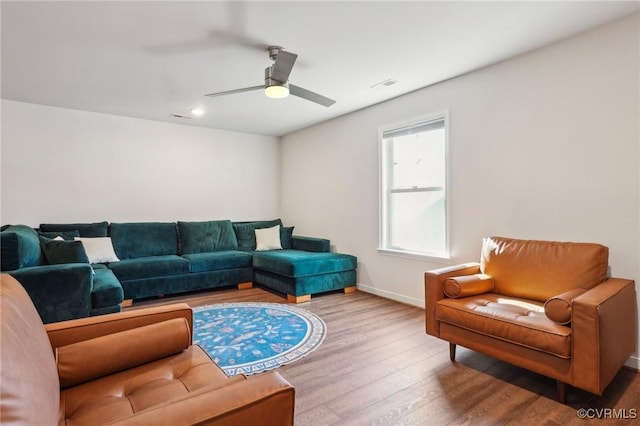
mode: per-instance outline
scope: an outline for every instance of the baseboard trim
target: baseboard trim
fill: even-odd
[[[625,366],[638,372],[640,372],[640,357],[638,356],[632,356],[626,361]]]
[[[396,293],[361,284],[357,284],[357,289],[364,292],[369,293],[385,298],[399,302],[405,304],[418,307],[424,309],[424,300],[409,297]]]

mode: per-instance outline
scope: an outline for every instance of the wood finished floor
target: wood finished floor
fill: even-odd
[[[450,363],[447,343],[424,333],[424,310],[361,292],[352,294],[332,293],[313,297],[311,301],[297,305],[319,315],[327,324],[327,336],[320,347],[303,359],[276,370],[296,387],[296,404],[295,421],[297,426],[354,425],[555,425],[591,424],[622,425],[640,424],[640,374],[624,367],[601,397],[569,387],[566,406],[557,402],[555,381],[460,347],[456,363]],[[281,295],[259,288],[244,290],[223,290],[138,302],[130,309],[184,301],[193,307],[214,303],[252,301],[288,303]],[[617,411],[618,417],[625,414],[627,418],[582,420],[576,415],[579,408],[627,410]],[[638,419],[628,419],[636,412]]]

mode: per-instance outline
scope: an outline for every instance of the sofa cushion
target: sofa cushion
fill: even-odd
[[[549,319],[544,313],[544,307],[540,302],[513,298],[491,293],[458,299],[445,298],[436,303],[436,316],[437,320],[485,335],[561,357],[567,359],[571,357],[571,329],[565,326],[557,324]]]
[[[65,388],[107,375],[163,358],[180,352],[188,348],[191,342],[191,334],[188,322],[183,318],[172,319],[98,337],[59,347],[56,350],[56,359],[61,388]],[[132,350],[132,342],[135,342],[136,350]]]
[[[176,224],[172,222],[165,223],[159,222],[144,222],[142,223],[111,223],[110,228],[110,233],[115,251],[119,259],[126,259],[152,256],[171,255],[177,255],[178,243]]]
[[[140,279],[189,273],[190,269],[189,260],[176,255],[168,255],[166,256],[157,256],[133,259],[127,259],[117,262],[109,263],[109,267],[114,273],[117,278],[122,281]]]
[[[256,243],[255,230],[258,229],[268,228],[279,225],[282,226],[282,222],[281,219],[275,219],[273,220],[265,221],[243,222],[239,222],[233,223],[233,229],[237,238],[238,246],[238,250],[253,251],[256,247]]]
[[[49,264],[82,263],[90,263],[83,245],[81,241],[66,241],[62,239],[52,239],[40,236],[40,245],[46,259]]]
[[[553,297],[547,300],[544,305],[545,313],[549,319],[559,324],[568,324],[571,322],[572,314],[572,305],[573,299],[585,293],[587,290],[579,288],[578,289],[574,289]]]
[[[91,293],[92,305],[92,309],[108,307],[119,304],[123,301],[123,288],[111,269],[104,268],[94,268],[93,285],[93,289]]]
[[[525,240],[519,240],[500,237],[484,238],[481,259],[481,272],[493,277],[495,282],[494,293],[544,302],[551,297],[575,288],[590,289],[606,279],[608,266],[608,248],[599,244]]]
[[[177,222],[179,242],[179,254],[185,254],[211,252],[226,250],[237,250],[238,244],[231,222],[227,220],[219,221],[191,222]]]
[[[39,230],[44,232],[65,231],[78,231],[80,237],[104,237],[108,236],[108,222],[104,221],[103,222],[89,223],[52,224],[40,224]]]
[[[2,271],[10,271],[32,266],[38,266],[44,263],[44,257],[41,251],[40,243],[37,232],[32,228],[25,225],[12,225],[7,227],[0,234],[0,266]]]
[[[233,250],[227,250],[214,252],[186,254],[182,256],[190,261],[192,273],[230,269],[248,267],[252,267],[252,258],[251,254],[245,252]]]
[[[357,268],[357,258],[351,255],[336,253],[326,253],[308,252],[296,250],[275,250],[277,251],[257,252],[253,253],[253,264],[254,268],[260,269],[291,277],[295,277],[353,270]]]

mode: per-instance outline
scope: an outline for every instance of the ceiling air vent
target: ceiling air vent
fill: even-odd
[[[371,89],[374,89],[379,90],[393,85],[397,83],[398,83],[398,81],[390,78],[383,81],[370,86]]]
[[[178,114],[173,113],[169,115],[171,116],[170,117],[178,118],[183,119],[192,119],[192,117],[188,116],[186,116]]]

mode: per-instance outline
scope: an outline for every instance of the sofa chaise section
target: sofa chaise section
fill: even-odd
[[[305,251],[297,249],[289,249],[255,252],[253,256],[254,282],[285,294],[290,302],[299,303],[310,300],[311,295],[336,290],[342,290],[346,293],[356,292],[356,280],[357,258],[351,255],[339,253],[329,252],[329,240],[309,237],[298,238],[294,236],[292,240],[292,247],[303,247],[310,251]]]

